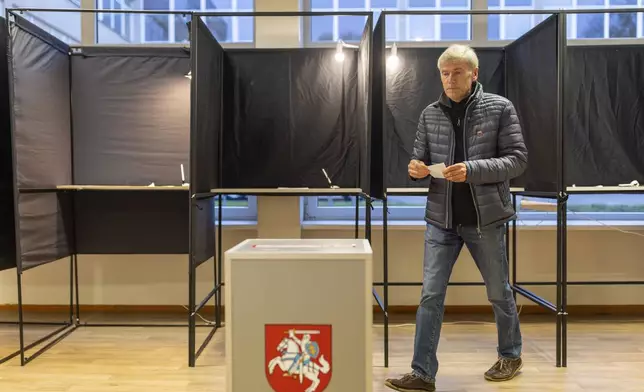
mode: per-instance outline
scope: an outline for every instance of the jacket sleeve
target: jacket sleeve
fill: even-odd
[[[528,152],[525,144],[519,119],[515,109],[512,103],[509,100],[502,113],[500,120],[500,126],[497,143],[499,152],[498,157],[493,158],[469,161],[465,162],[467,169],[467,175],[466,182],[477,184],[494,183],[508,181],[521,175],[527,167],[528,157]]]
[[[425,125],[424,116],[424,110],[420,116],[418,123],[416,134],[413,144],[412,153],[410,160],[418,160],[424,162],[425,164],[429,164],[429,152],[427,138],[427,133]],[[418,179],[408,176],[412,181],[418,181]]]

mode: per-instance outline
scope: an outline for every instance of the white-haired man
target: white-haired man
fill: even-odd
[[[527,165],[527,153],[518,117],[512,103],[504,97],[484,92],[478,80],[479,64],[475,51],[464,45],[452,45],[437,60],[444,91],[438,101],[427,106],[421,114],[408,170],[411,179],[422,179],[429,175],[428,165],[445,162],[444,178],[430,177],[429,189],[425,217],[426,223],[422,294],[417,312],[412,371],[398,379],[387,379],[384,384],[397,391],[435,391],[435,382],[438,369],[437,350],[443,318],[443,308],[447,286],[455,262],[465,244],[469,250],[483,278],[494,313],[498,332],[498,361],[483,375],[489,381],[505,381],[513,378],[522,367],[521,353],[522,340],[516,306],[508,279],[508,265],[504,242],[504,224],[515,217],[509,190],[509,180],[522,174]]]

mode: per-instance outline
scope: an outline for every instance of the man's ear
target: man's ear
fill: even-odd
[[[474,69],[472,75],[472,79],[473,81],[477,81],[478,79],[479,73],[479,69],[478,67]]]

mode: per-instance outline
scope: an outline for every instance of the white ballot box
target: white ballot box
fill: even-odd
[[[359,239],[254,239],[244,241],[225,253],[225,320],[227,383],[227,392],[370,392],[372,388],[372,250],[368,241]]]

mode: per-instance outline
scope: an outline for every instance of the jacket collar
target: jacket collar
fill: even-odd
[[[483,88],[481,84],[476,80],[473,84],[473,91],[470,95],[466,103],[466,106],[479,99],[483,92]],[[446,95],[444,91],[443,91],[440,96],[438,101],[440,105],[442,105],[450,109],[452,106],[450,99]]]

